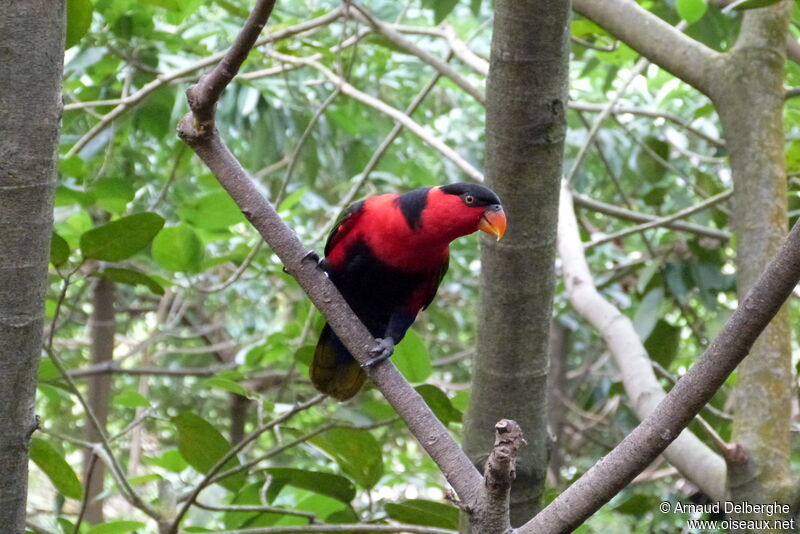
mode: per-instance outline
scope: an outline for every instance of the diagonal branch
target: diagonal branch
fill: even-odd
[[[722,54],[689,37],[663,20],[640,6],[633,0],[573,0],[573,9],[610,32],[651,61],[707,95],[711,95],[713,74],[721,63]]]
[[[248,175],[221,139],[214,123],[214,108],[216,101],[208,95],[219,95],[220,85],[224,88],[235,75],[242,62],[231,60],[219,64],[212,73],[187,91],[192,111],[183,118],[178,127],[179,135],[201,158],[283,263],[290,274],[296,278],[301,286],[357,361],[365,362],[370,358],[369,351],[375,341],[366,328],[359,320],[292,230],[280,219],[274,207],[261,195]],[[466,503],[478,503],[482,484],[482,477],[417,392],[407,382],[389,360],[368,370],[368,374],[398,413],[407,423],[410,431],[439,466],[446,478]],[[251,14],[242,36],[228,52],[232,58],[245,58],[250,43],[255,40],[252,34],[259,32],[270,15],[272,3],[261,0]],[[206,80],[214,80],[210,87]]]
[[[581,242],[569,191],[562,189],[561,207],[559,216],[558,249],[568,295],[574,309],[601,334],[621,373],[626,392],[638,418],[643,421],[665,396],[646,351],[630,320],[618,309],[603,298],[596,288],[585,257],[584,247]],[[665,452],[668,461],[713,499],[723,499],[725,492],[725,463],[690,432],[686,431],[681,434]]]
[[[569,532],[573,530],[624,487],[675,440],[749,352],[754,342],[779,310],[800,279],[800,224],[796,224],[785,240],[781,248],[762,273],[701,359],[685,374],[658,405],[617,447],[604,457],[538,515],[519,529],[519,534],[531,534],[535,532]],[[563,205],[565,212],[569,213],[569,196],[564,193]]]

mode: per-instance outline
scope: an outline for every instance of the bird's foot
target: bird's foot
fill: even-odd
[[[320,265],[323,261],[315,250],[310,250],[301,258],[301,262],[304,261],[309,260],[313,261],[318,265]]]
[[[385,338],[376,338],[377,344],[370,350],[370,354],[375,355],[369,360],[360,364],[362,368],[367,368],[372,367],[386,360],[391,357],[394,351],[395,344],[391,337]]]
[[[321,266],[324,260],[320,258],[319,254],[313,250],[309,250],[300,260],[301,264],[304,261],[309,260],[313,261],[317,266]],[[290,274],[284,265],[283,267],[283,272]]]

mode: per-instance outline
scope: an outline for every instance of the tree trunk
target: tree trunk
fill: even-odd
[[[41,349],[50,241],[52,229],[52,204],[61,103],[65,16],[63,0],[5,0],[0,11],[0,474],[0,524],[4,533],[15,534],[24,532],[29,440],[35,427],[34,416],[35,386]]]
[[[91,349],[91,365],[107,364],[113,360],[115,329],[114,283],[100,277],[96,282],[93,289],[93,309],[90,321]],[[84,453],[85,483],[88,486],[86,520],[93,524],[104,522],[103,500],[96,498],[103,492],[104,466],[103,462],[96,462],[90,475],[88,471],[92,451],[87,449]],[[88,378],[88,403],[104,431],[108,419],[112,374],[97,374]],[[86,440],[92,442],[100,442],[101,438],[93,424],[87,418],[86,427]]]
[[[790,3],[784,2],[775,7],[747,11],[736,46],[727,54],[722,79],[717,80],[714,98],[726,135],[735,188],[733,222],[737,237],[737,278],[739,299],[743,299],[768,261],[778,249],[787,231],[787,186],[784,165],[783,107],[784,103],[783,66]],[[743,447],[748,459],[746,464],[729,466],[729,486],[733,500],[754,503],[778,501],[786,502],[791,483],[789,468],[792,385],[791,338],[788,313],[784,307],[760,337],[750,354],[739,367],[738,380],[734,392],[734,418],[732,440]]]
[[[570,7],[569,1],[547,2],[540,0],[496,0],[489,75],[487,85],[487,184],[497,192],[506,208],[510,227],[503,242],[484,241],[482,251],[481,297],[477,355],[474,362],[472,396],[465,422],[465,450],[477,465],[492,447],[495,423],[503,417],[519,422],[529,444],[522,449],[516,464],[516,479],[512,488],[511,523],[517,527],[539,511],[547,464],[546,387],[549,333],[554,279],[555,239],[565,131]]]

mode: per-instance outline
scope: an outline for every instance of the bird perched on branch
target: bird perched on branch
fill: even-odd
[[[506,217],[499,198],[488,188],[475,184],[458,183],[444,186],[419,188],[404,194],[386,194],[370,197],[349,207],[336,224],[327,241],[324,258],[320,264],[356,314],[376,339],[377,344],[371,351],[373,358],[364,365],[370,366],[389,358],[419,312],[430,304],[448,267],[449,245],[454,239],[480,230],[501,238],[506,230]],[[351,398],[360,390],[366,378],[365,370],[351,355],[327,323],[321,333],[310,369],[311,380],[317,389],[341,401]]]

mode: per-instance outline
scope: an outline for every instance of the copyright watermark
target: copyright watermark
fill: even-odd
[[[706,514],[719,517],[731,514],[754,514],[762,517],[755,519],[726,518],[717,520],[687,519],[687,525],[688,529],[725,530],[747,529],[755,531],[760,530],[795,530],[798,526],[796,520],[788,517],[791,512],[790,505],[775,502],[763,504],[753,504],[746,502],[735,502],[725,501],[702,504],[662,501],[659,505],[659,511],[664,514],[671,513],[686,513],[695,515]]]

